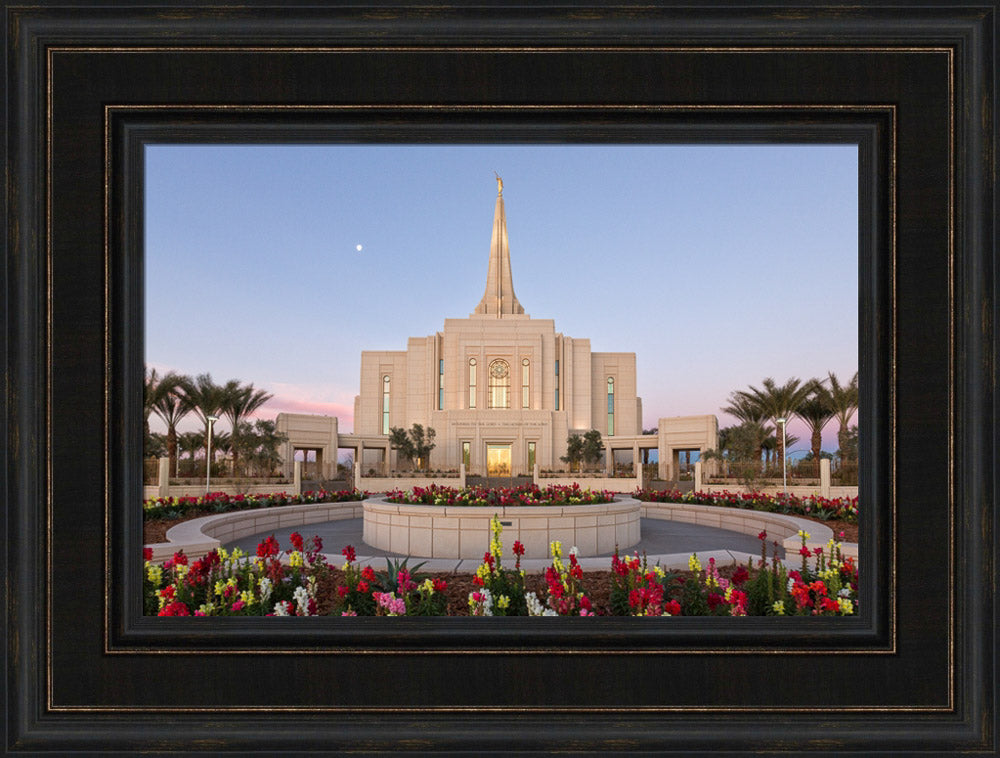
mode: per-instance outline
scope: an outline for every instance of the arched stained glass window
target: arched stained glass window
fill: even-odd
[[[607,382],[607,406],[608,420],[608,435],[610,436],[614,435],[614,377],[608,377]]]
[[[510,408],[510,373],[509,364],[504,360],[498,359],[491,362],[489,368],[489,382],[488,409]]]
[[[390,427],[389,422],[390,392],[391,380],[389,375],[383,375],[382,407],[382,434],[389,434]]]
[[[469,408],[476,408],[477,377],[477,362],[475,358],[469,358]]]

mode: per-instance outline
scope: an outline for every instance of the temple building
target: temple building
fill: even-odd
[[[560,458],[566,454],[568,436],[599,430],[607,452],[605,465],[610,472],[617,450],[632,463],[638,463],[643,450],[660,449],[661,473],[665,479],[676,466],[678,450],[702,450],[716,445],[717,423],[713,415],[661,420],[658,435],[642,435],[642,402],[636,391],[636,354],[628,352],[592,352],[589,339],[570,337],[557,331],[553,320],[530,317],[514,292],[502,182],[498,179],[485,292],[468,318],[446,318],[442,330],[429,336],[410,337],[405,350],[361,352],[360,394],[355,398],[353,435],[338,435],[336,418],[279,415],[279,429],[290,435],[285,461],[298,449],[315,449],[317,462],[327,461],[326,471],[336,455],[336,446],[354,448],[360,462],[364,451],[380,451],[382,467],[391,454],[387,438],[392,427],[410,429],[416,422],[437,432],[430,467],[456,470],[463,462],[467,472],[491,476],[531,475],[536,465],[542,470],[566,468]],[[308,443],[308,434],[323,442]]]

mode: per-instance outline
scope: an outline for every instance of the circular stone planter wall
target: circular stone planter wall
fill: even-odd
[[[515,539],[525,545],[525,558],[548,558],[550,541],[560,540],[565,555],[571,547],[577,546],[579,558],[611,553],[617,545],[622,552],[640,541],[640,502],[632,498],[619,499],[607,504],[559,506],[513,506],[509,507],[412,505],[392,503],[378,497],[364,501],[363,541],[371,546],[403,555],[428,558],[479,559],[489,548],[491,518],[495,513],[503,524],[502,542],[508,555]]]

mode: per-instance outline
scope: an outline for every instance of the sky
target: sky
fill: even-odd
[[[856,145],[152,145],[145,147],[145,344],[147,366],[193,375],[208,372],[218,384],[234,378],[274,394],[256,415],[268,419],[283,411],[336,415],[342,432],[351,432],[362,350],[405,350],[408,337],[435,334],[447,318],[467,318],[484,294],[497,186],[493,172],[502,175],[514,290],[528,315],[554,319],[557,332],[590,340],[593,352],[635,352],[644,428],[654,427],[660,417],[716,413],[722,428],[735,421],[721,412],[733,390],[761,385],[762,379],[825,378],[830,370],[847,382],[858,367],[858,166]],[[801,439],[788,447],[792,458],[810,446],[804,425],[795,419],[787,430]],[[837,450],[835,420],[824,429],[824,450]],[[192,418],[181,429],[199,427]]]

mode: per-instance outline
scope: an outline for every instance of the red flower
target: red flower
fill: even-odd
[[[668,613],[672,616],[677,616],[681,614],[681,606],[679,602],[675,600],[672,600],[664,605],[664,611]]]
[[[472,579],[473,584],[477,586],[484,586],[484,583],[482,578],[477,575],[474,575]]]
[[[279,546],[277,541],[272,534],[257,545],[257,556],[261,558],[265,558],[278,555],[279,551]]]
[[[143,547],[143,557],[145,561],[151,561],[153,557],[153,552],[152,548],[148,547]]]
[[[301,535],[297,532],[292,532],[289,538],[295,550],[301,552],[303,549],[303,539]]]
[[[368,591],[369,587],[368,583],[364,581],[359,581],[357,588],[359,592],[364,593]]]
[[[365,566],[362,570],[361,574],[362,578],[369,582],[374,582],[377,576],[371,566]]]
[[[767,533],[765,529],[758,534],[758,539],[765,540],[767,537]]]
[[[164,606],[164,608],[159,611],[158,616],[189,616],[191,615],[186,605],[181,602],[174,602]]]
[[[353,563],[356,559],[356,553],[354,547],[350,545],[343,548],[342,553],[346,558],[348,563]]]
[[[707,596],[707,602],[709,609],[713,610],[719,605],[724,603],[724,598],[721,594],[715,593],[709,593]]]
[[[520,557],[524,555],[525,551],[523,544],[519,541],[515,540],[512,548],[513,552],[516,556]]]
[[[323,544],[322,539],[319,535],[314,535],[312,539],[313,543],[313,552],[317,553],[323,550]]]
[[[807,546],[804,545],[800,548],[799,553],[804,556],[809,556],[813,553],[812,552]]]
[[[433,587],[436,592],[440,592],[444,591],[447,587],[446,581],[438,578],[433,579]]]
[[[744,566],[739,566],[733,574],[732,579],[733,585],[740,586],[749,579],[749,574],[747,570]]]
[[[338,595],[340,599],[344,599],[347,595],[349,591],[348,587],[342,585],[338,585],[337,590]]]

